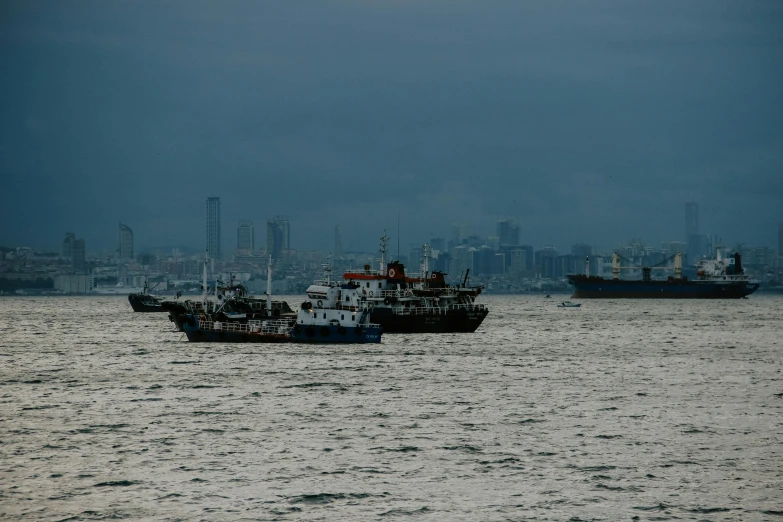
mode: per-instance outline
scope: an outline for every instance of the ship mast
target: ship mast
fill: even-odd
[[[272,308],[271,298],[272,278],[272,256],[270,253],[269,257],[268,266],[267,288],[266,297],[266,309],[268,316],[271,316]]]
[[[380,251],[381,255],[380,260],[380,265],[379,272],[385,274],[386,272],[386,259],[388,240],[389,239],[386,235],[386,231],[384,229],[384,234],[381,239],[381,247]]]
[[[203,268],[203,284],[202,288],[203,290],[203,294],[202,301],[206,310],[207,294],[207,271],[208,255],[208,251],[206,251],[205,256]]]

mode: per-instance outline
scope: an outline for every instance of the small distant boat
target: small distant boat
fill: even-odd
[[[155,296],[149,294],[149,289],[148,282],[146,279],[141,293],[129,293],[128,298],[129,302],[134,312],[164,312],[165,310],[161,304],[161,299]]]
[[[581,307],[581,303],[576,303],[569,301],[565,301],[558,304],[557,307],[565,308],[572,307]]]

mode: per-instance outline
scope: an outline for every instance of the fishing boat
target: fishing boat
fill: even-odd
[[[190,342],[273,343],[281,343],[285,342],[331,344],[380,343],[383,331],[379,324],[371,323],[369,311],[360,309],[354,304],[358,302],[358,285],[353,284],[331,285],[332,281],[328,280],[329,288],[325,295],[315,303],[308,301],[303,302],[295,317],[272,317],[271,292],[267,291],[267,312],[271,318],[263,320],[224,313],[222,307],[214,314],[188,314],[184,316],[183,329]],[[267,289],[271,289],[271,258],[270,256],[269,277]],[[230,303],[234,298],[230,298],[226,304]]]
[[[161,298],[149,294],[149,289],[148,282],[146,279],[141,293],[132,293],[128,294],[128,300],[134,312],[162,312],[166,311],[161,304]]]
[[[296,314],[286,301],[272,301],[269,311],[266,297],[257,297],[248,295],[246,288],[242,285],[234,282],[233,278],[226,284],[215,281],[214,286],[209,287],[207,277],[208,258],[205,258],[203,269],[203,281],[202,285],[203,293],[200,298],[184,297],[178,294],[175,298],[162,300],[160,304],[164,310],[169,312],[169,319],[179,331],[184,331],[184,322],[189,315],[211,315],[219,312],[225,315],[239,315],[244,314],[244,318],[264,320],[270,318],[293,318]]]
[[[576,303],[569,301],[565,301],[558,304],[557,303],[557,307],[562,308],[574,308],[581,307],[581,303]]]

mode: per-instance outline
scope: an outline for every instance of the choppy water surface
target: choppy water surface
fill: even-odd
[[[482,297],[492,310],[477,334],[385,335],[381,345],[347,346],[191,344],[173,329],[165,314],[134,314],[124,298],[4,298],[0,307],[0,518],[59,519],[351,520],[412,518],[436,520],[632,519],[783,520],[783,298],[758,296],[738,301],[583,301],[582,309],[557,309],[553,298]]]

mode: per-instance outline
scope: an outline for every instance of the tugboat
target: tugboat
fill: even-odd
[[[426,244],[422,273],[417,277],[406,277],[404,265],[395,260],[386,265],[387,239],[385,235],[381,239],[381,254],[379,270],[375,271],[365,264],[363,271],[350,271],[342,274],[346,284],[356,288],[356,300],[344,304],[370,313],[370,321],[382,325],[384,333],[426,333],[475,332],[489,312],[485,306],[474,302],[484,288],[480,286],[467,286],[468,271],[461,285],[446,285],[444,273],[437,271],[429,272],[427,268]],[[325,298],[337,283],[329,281],[319,281],[307,289],[307,296],[317,302]]]
[[[143,289],[141,293],[132,293],[128,295],[129,302],[134,312],[164,312],[166,311],[161,304],[161,299],[148,293],[149,291],[148,282],[145,278]]]
[[[379,343],[383,332],[381,325],[370,323],[370,313],[366,310],[359,310],[355,303],[358,302],[358,286],[349,284],[336,286],[329,281],[329,289],[314,307],[312,302],[304,302],[295,318],[250,319],[241,314],[224,313],[221,307],[215,315],[189,314],[184,316],[183,327],[190,342],[220,342],[243,343],[249,342],[270,343],[281,343],[285,342],[331,344]],[[272,310],[271,293],[267,292],[267,313],[271,316]],[[270,271],[268,288],[271,288],[271,258]]]

